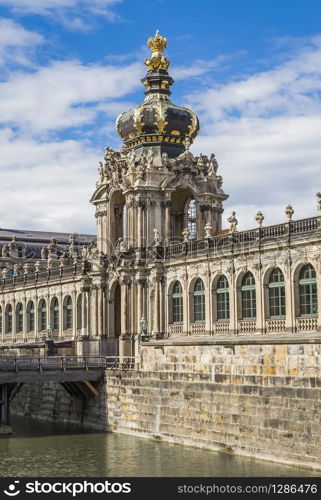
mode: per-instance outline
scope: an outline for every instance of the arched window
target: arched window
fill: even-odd
[[[59,306],[58,299],[55,297],[52,301],[51,308],[52,326],[53,330],[55,331],[59,330]]]
[[[189,231],[191,240],[196,239],[197,235],[196,230],[196,204],[195,199],[191,199],[186,203],[185,210],[185,217],[186,225]]]
[[[12,307],[10,303],[8,306],[7,304],[5,315],[5,332],[8,333],[12,333]]]
[[[34,303],[31,301],[29,301],[27,305],[27,331],[30,332],[34,332],[35,328],[35,318]]]
[[[18,303],[17,307],[16,308],[16,332],[18,333],[22,333],[23,331],[23,308],[22,303]]]
[[[182,323],[183,321],[183,296],[182,289],[181,285],[179,281],[176,281],[173,287],[172,300],[172,322],[175,323]]]
[[[270,317],[276,317],[285,316],[286,311],[285,307],[285,287],[284,276],[282,272],[278,267],[271,272],[268,285],[269,291],[269,309]]]
[[[45,331],[47,328],[47,309],[46,302],[43,298],[39,303],[39,327],[40,331]]]
[[[217,316],[217,320],[228,320],[230,316],[229,301],[229,286],[227,278],[223,274],[217,282],[216,293]]]
[[[203,281],[199,278],[198,278],[195,283],[193,291],[193,316],[194,322],[205,322],[205,291]]]
[[[72,304],[72,300],[70,296],[69,296],[65,299],[64,314],[64,321],[65,329],[72,329],[73,323],[73,317]]]
[[[300,307],[300,315],[302,316],[313,315],[317,314],[318,310],[317,301],[317,288],[316,275],[315,270],[311,264],[306,264],[301,270],[299,277],[299,285]]]
[[[256,290],[255,281],[254,277],[251,272],[247,272],[244,276],[242,280],[241,290],[242,304],[242,319],[256,319]]]

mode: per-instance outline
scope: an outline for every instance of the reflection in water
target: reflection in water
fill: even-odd
[[[36,421],[27,418],[15,417],[11,420],[15,431],[13,436],[0,438],[0,476],[33,476],[128,477],[150,476],[171,477],[198,477],[287,476],[318,476],[319,474],[315,471],[269,463],[221,453],[118,434],[91,432],[82,432],[72,427]]]

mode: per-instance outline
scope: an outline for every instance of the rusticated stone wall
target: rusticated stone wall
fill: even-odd
[[[241,341],[212,342],[184,345],[164,340],[160,346],[159,341],[142,347],[140,370],[135,372],[106,372],[106,392],[83,415],[84,425],[119,432],[152,437],[182,444],[191,445],[217,450],[223,450],[249,456],[321,469],[321,346],[317,338],[311,339],[311,343],[294,343],[280,344],[263,342],[262,337],[260,342],[245,343]],[[55,418],[78,422],[80,413],[71,408],[70,398],[66,393],[57,397],[55,402],[52,396],[51,406],[60,404],[60,410],[55,412]],[[31,411],[35,416],[40,410],[39,405]],[[29,409],[32,409],[31,401],[35,395],[29,399]],[[19,408],[24,397],[21,391]]]

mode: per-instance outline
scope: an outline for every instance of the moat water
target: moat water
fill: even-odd
[[[0,438],[0,476],[5,477],[14,476],[47,477],[67,476],[90,477],[227,477],[263,477],[286,477],[319,476],[318,472],[310,470],[244,458],[229,454],[220,453],[119,434],[94,432],[82,432],[73,427],[48,423],[23,417],[12,417],[12,423],[14,431],[13,436]]]

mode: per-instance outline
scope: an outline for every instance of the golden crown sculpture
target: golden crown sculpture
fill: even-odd
[[[147,43],[152,52],[152,54],[150,58],[145,59],[145,64],[148,70],[163,70],[167,71],[170,63],[163,54],[163,52],[167,45],[167,39],[159,34],[159,32],[157,29],[155,36],[149,38]]]
[[[159,32],[157,29],[155,36],[148,39],[148,46],[152,51],[152,57],[155,53],[155,55],[161,55],[166,47],[167,45],[167,39],[159,34]]]

